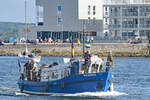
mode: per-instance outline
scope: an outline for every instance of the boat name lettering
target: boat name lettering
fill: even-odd
[[[86,74],[83,76],[96,76],[96,74]]]

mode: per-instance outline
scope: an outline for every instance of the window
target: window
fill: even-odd
[[[91,19],[92,18],[88,17],[88,24],[90,24]]]
[[[37,6],[37,25],[40,25],[38,26],[43,25],[44,19],[44,8],[41,6]],[[39,22],[40,22],[40,23],[39,24]]]
[[[105,11],[107,12],[107,7],[105,7]]]
[[[94,16],[93,21],[93,25],[96,25],[96,18]]]
[[[92,6],[88,5],[88,9],[90,12],[91,7]]]
[[[96,15],[96,13],[97,12],[93,11],[93,15]]]
[[[52,79],[57,79],[58,77],[58,73],[59,75],[58,71],[53,71],[52,74]]]
[[[93,10],[96,10],[96,6],[93,6]]]
[[[59,16],[58,21],[58,23],[62,22],[62,20]]]
[[[84,74],[85,66],[85,64],[82,64],[80,71],[80,74]]]
[[[65,77],[64,76],[64,71],[62,69],[61,74],[61,78]]]
[[[93,6],[93,15],[96,15],[96,6]]]
[[[49,79],[50,72],[48,71],[46,72],[44,72],[44,79]]]
[[[57,16],[57,22],[58,24],[62,22],[62,17],[61,19],[62,14],[61,16],[62,11],[62,7],[63,6],[59,5],[57,7],[57,14],[58,18]]]
[[[92,73],[94,73],[98,71],[98,69],[99,65],[97,64],[92,64],[91,74]]]
[[[58,6],[58,11],[62,11],[62,6]]]
[[[89,4],[88,7],[88,15],[90,15],[91,6]]]
[[[105,20],[105,25],[108,25],[108,22],[106,17]]]
[[[64,72],[64,77],[66,77],[70,75],[70,73],[68,69],[65,69]]]
[[[106,6],[105,9],[105,15],[108,15],[108,10]]]
[[[90,15],[90,11],[88,11],[88,15]]]

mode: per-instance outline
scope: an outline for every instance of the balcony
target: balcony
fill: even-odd
[[[140,24],[139,27],[142,28],[150,28],[150,24]]]
[[[115,13],[110,13],[110,16],[108,17],[120,17],[120,13],[118,12],[113,12]]]
[[[122,24],[122,28],[138,28],[138,25],[136,24]]]
[[[121,28],[121,25],[119,24],[111,24],[110,23],[109,28]]]

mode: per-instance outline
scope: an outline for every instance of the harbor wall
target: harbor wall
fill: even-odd
[[[144,56],[146,54],[147,48],[147,44],[138,44],[120,43],[93,43],[91,47],[91,53],[100,54],[98,55],[106,56],[107,52],[112,51],[115,57],[116,56]],[[49,56],[69,56],[71,52],[71,44],[67,43],[61,44],[63,43],[58,43],[60,44],[36,44],[38,45],[31,44],[27,44],[28,50],[29,51],[38,51],[37,53],[38,55]],[[0,55],[14,55],[12,56],[18,55],[19,52],[23,52],[25,49],[26,45],[24,44],[15,44],[17,45],[10,44],[7,44],[0,46]],[[74,44],[75,46],[75,56],[82,55],[82,45],[78,46],[78,44]]]

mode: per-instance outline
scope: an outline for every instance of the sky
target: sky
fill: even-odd
[[[0,0],[0,22],[25,22],[25,0]],[[27,22],[30,23],[35,23],[36,21],[36,11],[35,0],[27,0]]]

